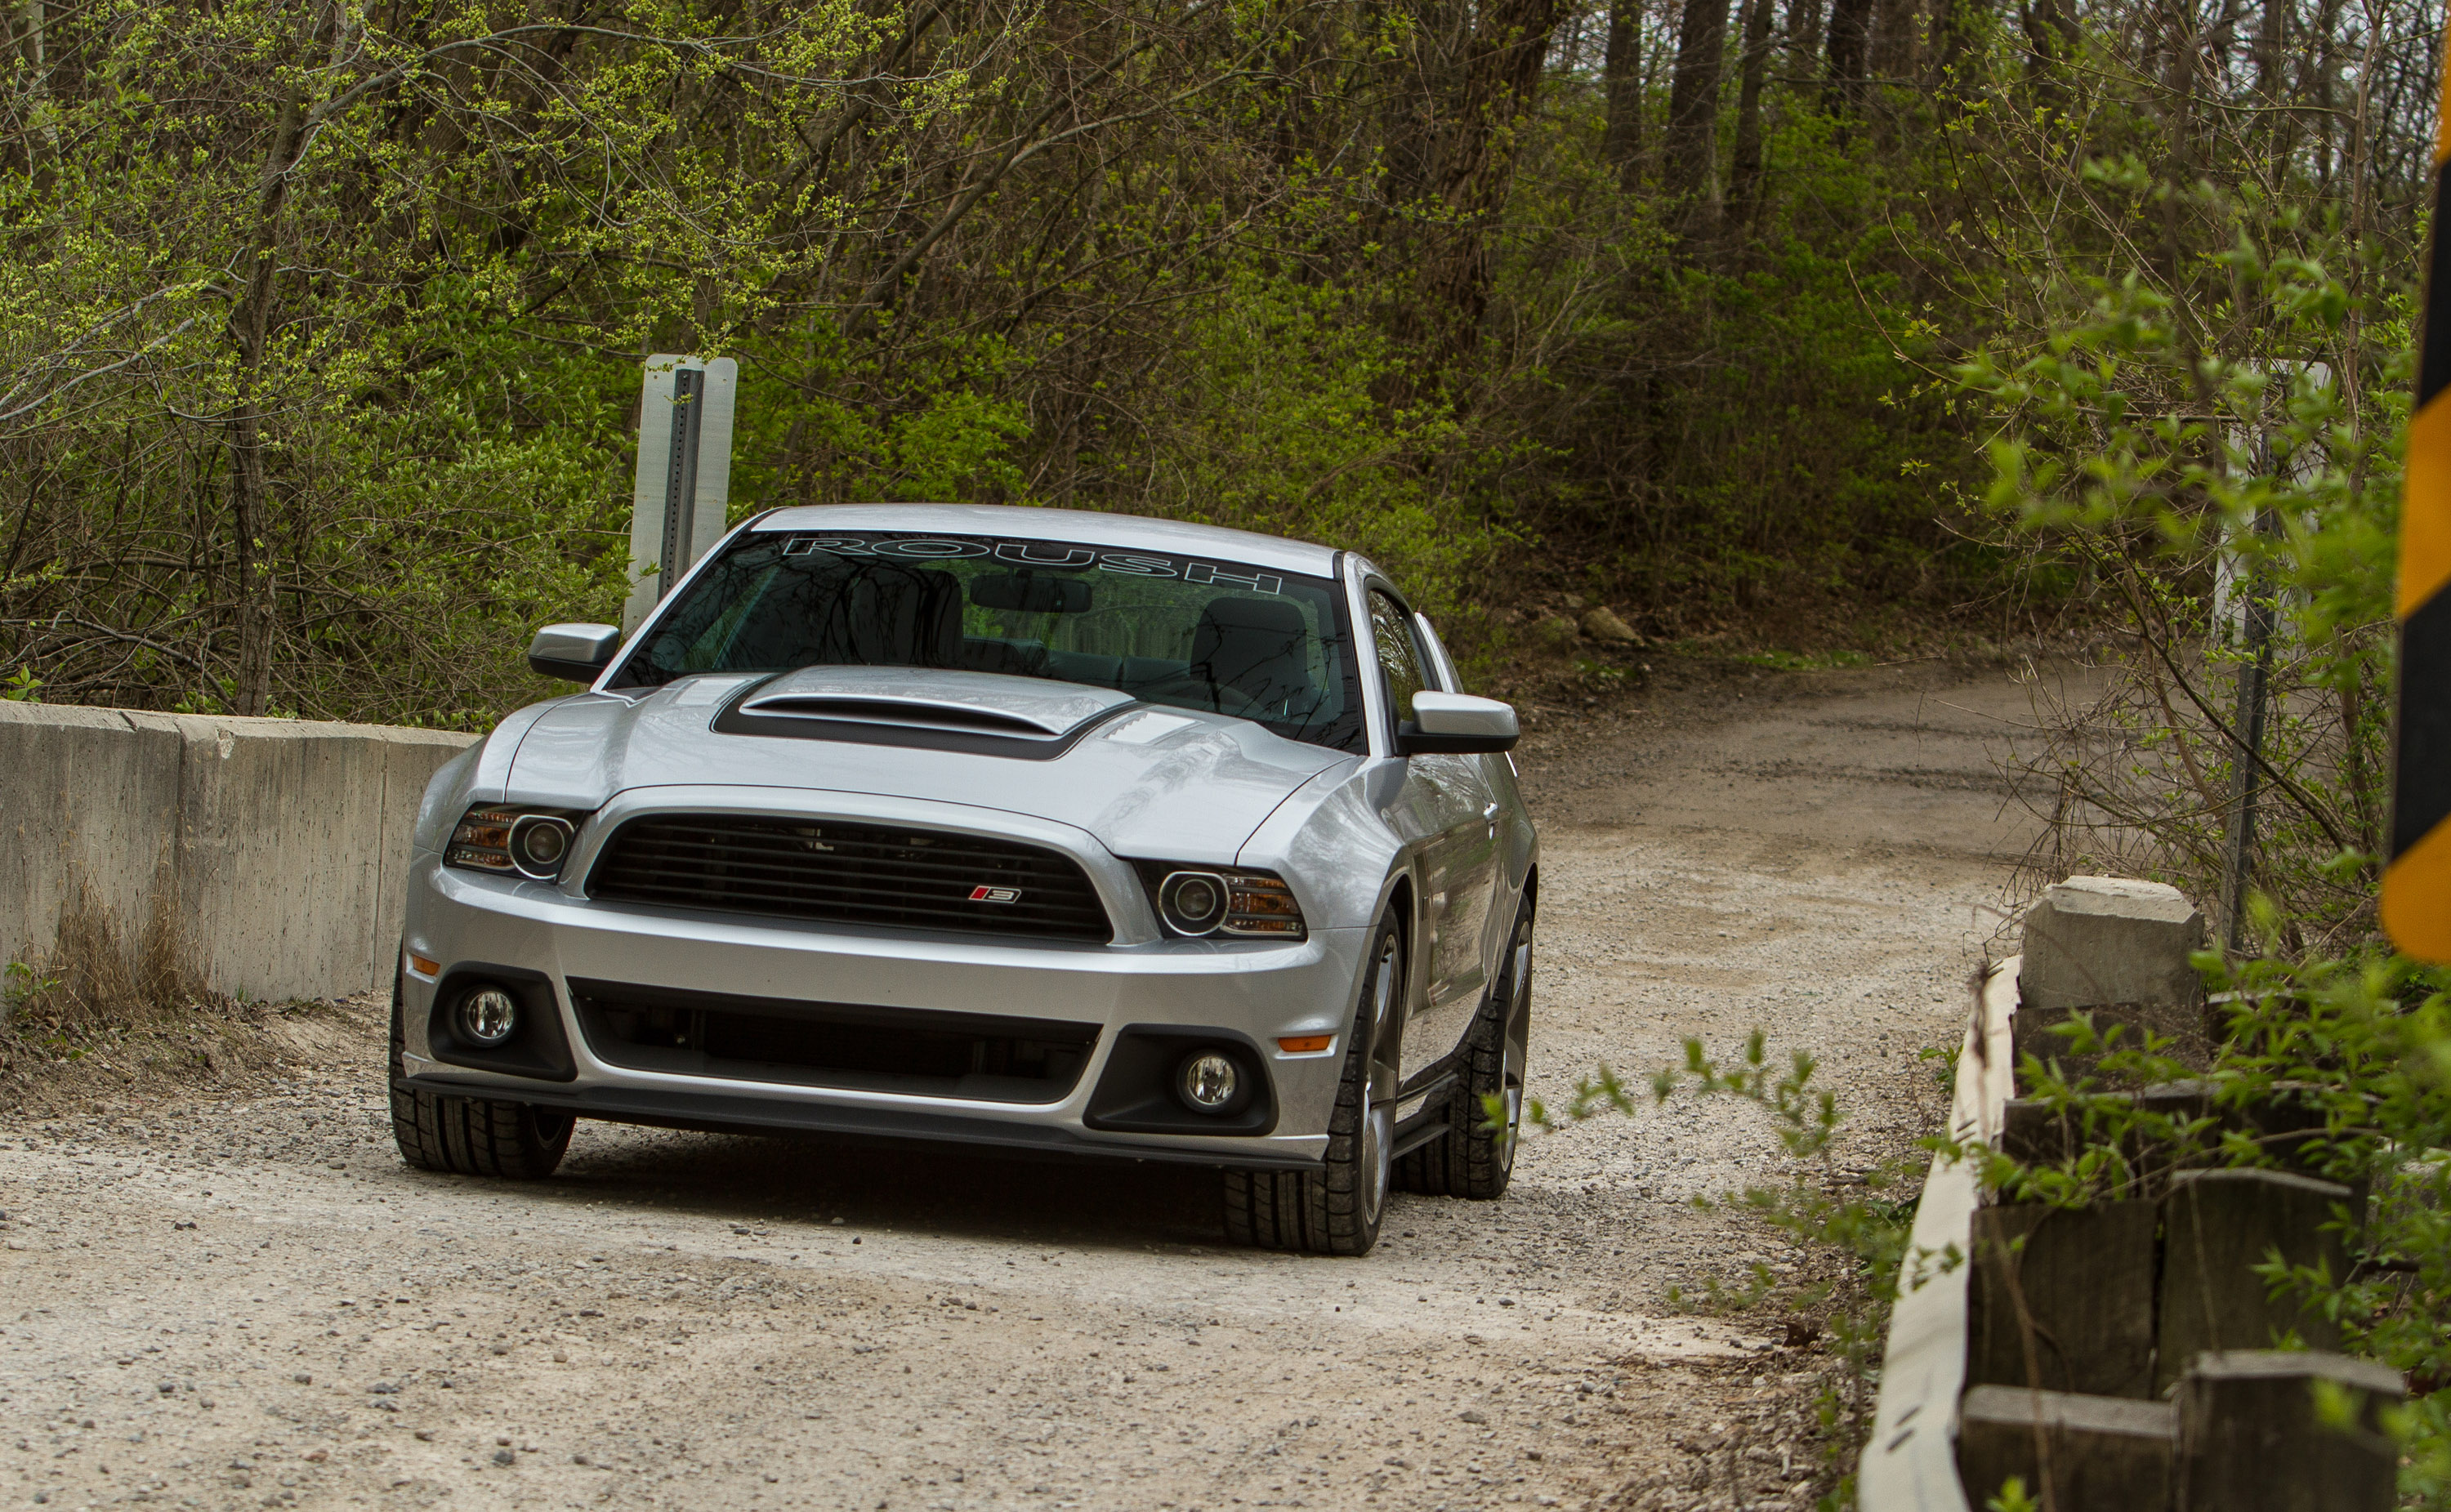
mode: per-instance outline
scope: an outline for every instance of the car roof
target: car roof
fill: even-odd
[[[1323,578],[1334,576],[1336,550],[1325,546],[1234,529],[1123,514],[1025,506],[914,503],[858,503],[778,508],[755,520],[749,528],[760,532],[845,530],[852,531],[942,532],[949,535],[985,536],[1022,540],[1071,541],[1125,549],[1135,548],[1181,556],[1209,557]]]

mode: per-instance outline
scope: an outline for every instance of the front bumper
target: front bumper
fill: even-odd
[[[466,962],[514,968],[547,982],[575,1075],[556,1081],[441,1061],[427,1031],[441,979],[404,968],[402,992],[405,1068],[412,1084],[440,1091],[510,1098],[595,1117],[685,1127],[814,1131],[1258,1168],[1309,1168],[1322,1159],[1369,932],[1322,929],[1301,943],[1163,939],[1092,946],[757,919],[586,900],[557,886],[446,869],[431,852],[413,859],[405,944],[410,953],[441,963],[442,978]],[[655,1070],[609,1061],[582,1027],[572,980],[658,990],[1098,1026],[1086,1067],[1059,1101],[1029,1103]],[[1176,1026],[1224,1031],[1254,1046],[1274,1098],[1274,1125],[1265,1134],[1121,1133],[1090,1127],[1090,1104],[1123,1031],[1132,1026]],[[1327,1050],[1288,1055],[1279,1037],[1333,1034]]]

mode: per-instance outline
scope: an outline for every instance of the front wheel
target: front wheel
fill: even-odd
[[[1365,1255],[1378,1241],[1390,1186],[1397,1028],[1405,978],[1405,953],[1402,933],[1391,918],[1377,930],[1329,1124],[1327,1151],[1320,1171],[1226,1171],[1223,1182],[1228,1242],[1272,1248],[1347,1256]]]

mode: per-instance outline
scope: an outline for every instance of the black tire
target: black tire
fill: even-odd
[[[569,1114],[539,1109],[519,1102],[443,1095],[405,1085],[404,1029],[402,984],[397,970],[390,1019],[388,1071],[391,1120],[398,1149],[408,1166],[424,1170],[512,1180],[539,1180],[553,1174],[566,1152],[576,1120]]]
[[[1445,1135],[1406,1154],[1396,1174],[1400,1190],[1491,1201],[1503,1195],[1509,1184],[1519,1137],[1528,1050],[1534,910],[1528,897],[1519,912],[1505,952],[1500,980],[1480,1010],[1464,1042],[1457,1088],[1448,1104],[1449,1129]],[[1486,1098],[1498,1097],[1503,1109],[1502,1128],[1492,1131]]]
[[[1390,1149],[1398,1030],[1403,999],[1406,958],[1402,933],[1393,919],[1385,919],[1375,933],[1329,1124],[1325,1160],[1320,1171],[1226,1171],[1224,1178],[1225,1226],[1228,1242],[1260,1247],[1344,1256],[1365,1255],[1378,1242],[1391,1183]]]

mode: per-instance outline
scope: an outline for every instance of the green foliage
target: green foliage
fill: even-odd
[[[2345,1346],[2405,1373],[2412,1398],[2386,1422],[2406,1451],[2402,1489],[2413,1505],[2439,1505],[2451,1496],[2451,975],[2378,952],[2293,962],[2265,955],[2227,965],[2217,953],[2198,957],[2210,992],[2227,1000],[2226,1032],[2208,1072],[2181,1064],[2159,1043],[2126,1044],[2081,1017],[2063,1027],[2068,1060],[2099,1058],[2094,1069],[2076,1078],[2062,1074],[2063,1058],[2029,1056],[2020,1070],[2021,1091],[2053,1110],[2079,1137],[2057,1164],[2031,1167],[1970,1145],[1984,1180],[2007,1200],[2077,1206],[2131,1191],[2148,1171],[2185,1165],[2269,1166],[2288,1164],[2372,1192],[2363,1222],[2343,1210],[2340,1231],[2353,1265],[2345,1275],[2268,1261],[2261,1270],[2276,1294],[2292,1294],[2342,1325]],[[2162,1112],[2125,1094],[2127,1089],[2185,1079],[2206,1086],[2210,1101],[2203,1113]],[[2257,1111],[2279,1105],[2311,1117],[2311,1129],[2268,1133]]]
[[[2304,239],[2295,225],[2255,220],[2253,208],[2206,191],[2194,199],[2204,216],[2225,216],[2236,238],[2217,259],[2242,302],[2266,312],[2248,344],[2212,349],[2177,300],[2134,275],[2084,281],[2088,302],[2019,362],[1978,353],[1959,374],[2008,421],[1991,448],[1990,506],[2038,548],[2072,567],[2120,612],[2137,648],[2101,701],[2069,716],[2031,764],[2056,786],[2053,871],[2116,871],[2168,879],[2199,897],[2220,897],[2243,747],[2237,685],[2254,659],[2239,627],[2249,601],[2273,617],[2266,723],[2258,780],[2265,792],[2253,881],[2278,907],[2290,949],[2349,945],[2370,933],[2388,769],[2391,582],[2411,334],[2400,290],[2357,292],[2308,249],[2267,251],[2270,241]]]
[[[2029,1495],[2022,1477],[2010,1476],[2003,1485],[1998,1494],[1987,1500],[1986,1506],[1989,1512],[2040,1512],[2041,1504]]]
[[[1147,478],[1142,503],[1155,514],[1318,540],[1360,551],[1410,585],[1423,611],[1444,617],[1466,601],[1470,579],[1487,568],[1504,538],[1501,528],[1464,504],[1480,479],[1503,462],[1503,455],[1477,453],[1448,402],[1433,398],[1390,405],[1377,397],[1402,376],[1403,356],[1387,335],[1368,322],[1350,290],[1242,269],[1227,273],[1183,332],[1178,385],[1143,414],[1139,439],[1109,459]]]

